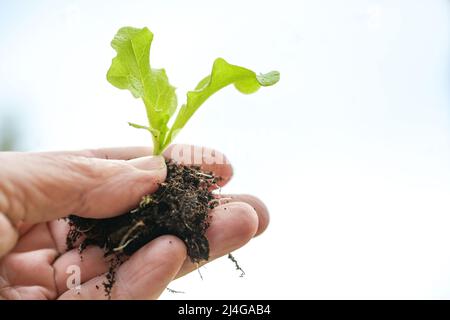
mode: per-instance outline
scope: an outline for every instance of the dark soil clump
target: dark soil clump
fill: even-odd
[[[209,244],[205,234],[209,224],[209,212],[216,204],[215,198],[211,191],[219,179],[211,173],[201,171],[199,167],[182,165],[171,162],[167,162],[168,171],[166,180],[154,194],[145,196],[137,208],[123,215],[106,219],[95,219],[83,218],[73,215],[69,216],[68,220],[71,228],[67,237],[67,245],[69,249],[74,247],[80,237],[84,236],[79,246],[80,252],[89,245],[100,246],[105,252],[105,257],[111,256],[110,267],[104,287],[106,295],[110,296],[115,279],[115,272],[118,266],[125,261],[127,256],[131,255],[147,243],[159,236],[167,234],[174,235],[183,240],[187,248],[187,252],[192,262],[197,263],[209,259]]]

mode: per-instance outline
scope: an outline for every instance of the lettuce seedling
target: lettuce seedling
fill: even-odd
[[[146,109],[148,125],[142,125],[131,123],[129,125],[136,128],[148,130],[152,134],[154,149],[153,154],[161,154],[198,109],[208,98],[221,89],[231,84],[240,92],[246,94],[254,93],[262,86],[271,86],[278,82],[280,76],[278,71],[274,71],[264,74],[258,74],[248,69],[230,64],[220,57],[214,61],[211,73],[200,81],[193,91],[188,92],[186,101],[180,108],[173,123],[169,129],[169,121],[177,111],[177,97],[175,91],[175,87],[170,84],[164,69],[153,69],[150,64],[150,49],[153,38],[152,32],[146,27],[141,29],[130,27],[122,27],[117,33],[111,43],[112,47],[117,53],[107,73],[107,79],[111,84],[120,89],[128,89],[134,97],[142,99]]]

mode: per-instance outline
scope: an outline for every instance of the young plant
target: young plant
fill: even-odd
[[[66,240],[68,248],[79,247],[80,252],[90,244],[102,248],[106,256],[112,256],[106,280],[103,284],[106,295],[110,298],[115,280],[116,270],[127,258],[152,240],[164,234],[170,234],[176,236],[184,242],[191,261],[196,264],[209,259],[210,255],[209,243],[206,232],[210,224],[210,211],[219,204],[218,197],[213,192],[221,179],[212,172],[206,172],[197,166],[188,166],[170,160],[167,164],[167,177],[154,193],[146,195],[136,208],[115,217],[104,219],[93,219],[70,215],[68,218],[70,229]],[[154,36],[147,28],[139,29],[125,26],[119,30],[112,41],[112,46],[117,53],[107,74],[108,82],[121,89],[128,89],[134,97],[142,99],[146,108],[148,125],[129,124],[134,127],[148,130],[152,135],[154,147],[154,154],[161,154],[202,104],[217,91],[231,84],[240,92],[247,94],[257,91],[260,87],[273,85],[280,79],[277,71],[257,75],[252,71],[242,67],[229,64],[222,58],[215,59],[211,74],[201,80],[193,91],[188,91],[186,102],[177,110],[177,99],[174,88],[169,82],[164,69],[153,69],[150,65],[150,48]],[[232,255],[228,255],[238,270],[242,270]],[[170,126],[168,122],[177,114]]]
[[[155,155],[162,153],[170,144],[196,111],[208,98],[221,89],[231,84],[240,92],[246,94],[254,93],[262,86],[271,86],[279,81],[279,71],[274,71],[259,75],[248,69],[230,64],[220,57],[214,61],[211,73],[200,81],[193,91],[188,91],[186,102],[181,106],[173,123],[169,129],[169,121],[177,111],[177,97],[175,91],[175,87],[170,84],[164,69],[153,69],[150,64],[150,48],[153,38],[152,32],[146,27],[141,29],[130,27],[122,27],[117,33],[111,43],[118,55],[113,59],[107,74],[107,79],[111,84],[120,89],[129,89],[135,98],[141,98],[145,104],[148,121],[148,125],[141,125],[133,123],[128,124],[133,127],[147,130],[152,134]]]

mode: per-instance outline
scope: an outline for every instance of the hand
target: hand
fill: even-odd
[[[143,195],[154,192],[167,175],[163,157],[152,157],[150,148],[133,147],[69,152],[23,153],[10,152],[0,154],[0,298],[13,299],[106,299],[102,284],[105,280],[109,265],[105,260],[102,249],[95,247],[87,247],[81,257],[76,249],[67,251],[65,243],[68,227],[66,221],[61,218],[73,213],[83,217],[104,218],[124,213],[137,205]],[[112,292],[112,299],[156,299],[172,280],[196,269],[187,256],[184,243],[174,236],[164,235],[152,241],[133,254],[117,271],[116,280]],[[221,196],[230,199],[211,211],[212,221],[207,233],[210,244],[210,261],[237,249],[266,229],[269,219],[266,208],[257,198],[247,195]],[[222,177],[221,185],[227,184],[232,175],[232,169],[226,160],[221,164],[207,164],[203,155],[212,151],[207,149],[200,158],[202,168]],[[71,266],[79,266],[81,290],[68,289],[67,280]],[[176,146],[164,153],[168,158]],[[195,160],[193,152],[187,162]],[[193,150],[195,147],[183,146]]]

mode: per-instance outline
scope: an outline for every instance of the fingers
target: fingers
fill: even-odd
[[[254,237],[258,229],[258,215],[252,206],[246,203],[240,202],[232,202],[227,204],[221,205],[212,210],[211,214],[212,216],[211,224],[206,233],[210,246],[210,257],[208,261],[201,263],[202,265],[215,259],[231,252],[243,246]],[[198,268],[198,265],[194,264],[187,258],[176,277],[178,278]]]
[[[6,169],[0,172],[0,180],[8,182],[2,185],[3,193],[9,201],[6,210],[1,210],[15,223],[21,221],[32,223],[42,222],[73,214],[95,218],[104,218],[123,213],[135,206],[145,194],[153,193],[160,183],[164,181],[166,176],[166,167],[163,157],[145,157],[129,160],[109,160],[62,154],[49,154],[16,153],[2,156],[2,162]]]
[[[182,241],[173,236],[162,236],[147,244],[137,252],[117,270],[116,281],[113,287],[111,297],[113,299],[156,299],[173,279],[175,277],[186,258],[186,249]],[[61,299],[106,299],[102,282],[106,281],[105,274],[94,278],[83,284],[79,292],[74,289],[67,291],[59,297]]]
[[[25,252],[38,250],[43,249],[57,249],[56,245],[49,228],[47,223],[35,224],[30,230],[24,234],[20,234],[20,239],[14,248],[14,253],[21,252]]]
[[[265,204],[258,198],[252,195],[244,194],[234,194],[230,195],[221,195],[219,199],[221,203],[240,202],[244,202],[248,204],[253,207],[256,212],[258,216],[258,228],[255,236],[258,236],[266,230],[268,226],[270,221],[270,217],[269,212]]]
[[[264,204],[256,197],[249,195],[225,195],[220,199],[225,203],[211,211],[211,224],[206,234],[210,244],[210,261],[237,249],[246,243],[255,235],[262,233],[267,227],[269,220],[269,214]],[[105,260],[103,251],[96,247],[89,246],[82,254],[82,260],[77,249],[70,250],[59,257],[54,264],[56,284],[59,291],[61,293],[67,290],[66,282],[68,275],[66,271],[69,266],[75,265],[80,267],[81,273],[81,282],[83,283],[108,271],[108,264]],[[54,229],[59,232],[54,232],[54,237],[58,243],[58,238],[64,238],[67,233],[63,221],[55,223]],[[180,273],[177,278],[197,268],[197,266],[191,263],[188,257]]]
[[[216,150],[205,147],[181,144],[173,144],[167,148],[164,153],[165,159],[172,159],[177,162],[187,165],[199,165],[203,170],[213,172],[222,179],[218,184],[223,187],[231,178],[233,174],[232,166],[224,154]],[[57,154],[70,155],[108,159],[127,160],[151,155],[153,151],[151,147],[136,146],[131,147],[127,147],[105,148],[74,151],[53,152],[50,154]]]
[[[17,242],[18,238],[18,233],[16,229],[11,223],[9,219],[2,213],[0,211],[0,258],[7,253],[13,249]]]
[[[60,295],[68,290],[67,284],[67,280],[69,276],[68,270],[74,266],[79,267],[80,283],[84,283],[107,272],[109,268],[109,264],[107,260],[104,256],[104,250],[96,246],[88,246],[80,256],[78,249],[74,249],[67,252],[62,256],[57,259],[53,265],[55,272],[55,282],[58,294]]]
[[[54,286],[53,271],[52,264],[58,254],[55,249],[40,249],[35,251],[23,252],[16,252],[9,254],[2,259],[2,275],[4,278],[0,287],[4,286],[5,282],[11,286],[16,286],[33,287],[33,286],[46,288],[49,292],[53,291]]]

